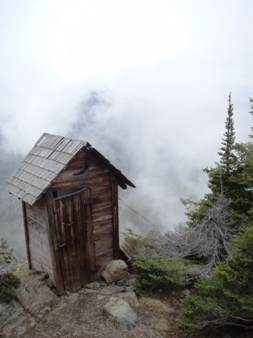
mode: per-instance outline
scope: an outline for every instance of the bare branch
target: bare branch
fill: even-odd
[[[232,248],[230,242],[236,233],[233,227],[234,222],[229,213],[229,200],[221,194],[216,205],[208,211],[202,222],[195,227],[189,227],[179,223],[173,232],[169,232],[163,236],[156,232],[149,232],[146,237],[142,237],[142,241],[130,241],[128,244],[124,243],[123,248],[132,259],[139,253],[145,253],[149,255],[153,255],[159,253],[163,253],[172,257],[188,258],[202,263],[199,268],[192,271],[194,277],[210,276],[212,270],[220,260],[224,260],[229,254]]]

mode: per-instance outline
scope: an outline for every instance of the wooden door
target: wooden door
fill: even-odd
[[[79,289],[88,283],[96,280],[97,276],[96,272],[95,255],[91,216],[90,189],[88,188],[57,199],[55,199],[56,217],[57,215],[58,240],[61,262],[61,266],[64,289],[73,292]]]

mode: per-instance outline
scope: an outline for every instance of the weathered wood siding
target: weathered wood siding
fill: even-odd
[[[99,278],[105,265],[113,259],[119,259],[118,185],[124,190],[129,186],[135,187],[128,179],[101,154],[87,142],[44,133],[39,139],[24,159],[19,167],[13,174],[6,183],[5,189],[22,200],[23,214],[28,262],[30,268],[47,272],[60,294],[67,290],[74,291],[86,283]]]
[[[58,177],[53,183],[50,189],[52,192],[61,190],[76,189],[84,187],[90,187],[91,191],[91,204],[93,235],[92,244],[95,248],[95,261],[97,273],[97,277],[100,277],[103,269],[107,263],[113,259],[119,258],[118,227],[118,187],[117,182],[114,176],[97,158],[90,155],[88,150],[84,149],[71,161],[67,167]]]
[[[58,225],[58,235],[59,247],[61,259],[62,273],[64,284],[64,289],[73,292],[96,279],[95,259],[94,248],[92,237],[92,228],[89,199],[90,201],[90,189],[86,188],[79,192],[55,199],[56,210]]]
[[[41,271],[47,272],[52,280],[54,281],[52,262],[50,251],[49,238],[48,234],[46,206],[44,200],[40,200],[33,207],[26,203],[23,204],[23,208],[25,211],[25,229],[27,245],[27,249],[30,268]]]

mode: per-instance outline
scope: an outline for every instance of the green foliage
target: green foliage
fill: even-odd
[[[157,253],[158,250],[157,245],[156,239],[161,237],[159,233],[150,231],[144,236],[136,234],[132,229],[127,228],[125,232],[123,233],[124,235],[124,239],[122,243],[122,248],[127,255],[132,259],[134,259],[138,254],[142,253],[146,253],[151,255]]]
[[[1,237],[0,240],[0,247],[3,251],[4,250],[8,249],[8,245],[5,239]]]
[[[132,229],[128,228],[123,233],[124,237],[123,244],[122,242],[122,247],[126,250],[133,250],[142,247],[146,244],[147,240],[148,239],[144,237],[135,233]]]
[[[187,208],[186,215],[188,216],[188,220],[187,224],[190,226],[195,226],[200,223],[207,212],[209,208],[211,208],[216,204],[218,197],[222,194],[231,201],[230,205],[231,215],[237,223],[237,228],[253,219],[252,201],[253,197],[253,143],[241,144],[235,143],[235,136],[233,116],[233,106],[231,102],[231,95],[229,95],[229,104],[227,112],[227,118],[225,124],[225,133],[222,139],[222,145],[218,153],[220,160],[214,164],[217,166],[203,169],[208,174],[208,187],[210,191],[199,203],[193,203],[189,200],[183,200],[183,202]],[[251,99],[251,106],[253,101]]]
[[[188,221],[185,223],[190,227],[195,227],[199,224],[200,224],[206,215],[209,209],[210,209],[215,206],[217,200],[213,198],[214,197],[210,194],[206,194],[205,197],[198,202],[193,201],[191,198],[187,199],[182,199],[181,197],[181,202],[182,202],[186,209],[185,215],[188,217]]]
[[[12,299],[16,299],[16,296],[14,290],[16,288],[20,285],[20,281],[17,277],[12,274],[6,272],[9,270],[8,265],[9,264],[4,263],[4,265],[0,267],[0,302],[2,302],[9,303]],[[4,262],[6,262],[6,254],[9,260],[9,258],[13,250],[9,248],[6,242],[3,238],[0,238],[0,254],[2,257]]]
[[[231,201],[230,207],[232,216],[241,223],[245,223],[251,219],[249,212],[252,208],[253,188],[253,143],[241,144],[237,143],[234,147],[234,153],[236,156],[236,160],[234,163],[233,168],[229,172],[228,176],[225,169],[218,165],[215,169],[211,169],[208,171],[209,179],[209,187],[214,195],[218,194],[222,188],[224,195],[228,197]],[[220,186],[216,183],[220,180]]]
[[[222,193],[228,198],[232,198],[231,193],[231,177],[235,168],[237,162],[237,158],[235,152],[235,136],[233,116],[233,105],[231,102],[231,93],[229,96],[229,103],[227,111],[227,118],[225,124],[225,131],[224,138],[222,138],[222,145],[218,152],[220,159],[216,164],[216,168],[205,168],[204,170],[209,176],[208,186],[215,197]]]
[[[189,260],[167,256],[163,254],[158,254],[154,256],[150,256],[146,254],[141,254],[136,257],[134,264],[137,267],[141,277],[136,284],[137,292],[148,292],[155,289],[159,288],[168,287],[170,288],[176,285],[185,285],[189,284],[188,274],[193,267],[193,264]]]
[[[20,284],[20,280],[15,276],[11,274],[0,275],[0,302],[9,303],[12,301],[10,300],[16,299],[16,295],[13,289],[14,289],[18,288]]]
[[[251,109],[249,113],[253,116],[253,99],[251,98],[249,98],[250,102],[250,107]],[[248,135],[252,138],[253,138],[253,134],[249,134],[251,135]],[[251,129],[252,133],[253,133],[253,127],[251,127]]]
[[[195,284],[196,294],[187,296],[182,302],[183,310],[181,319],[178,323],[181,328],[188,329],[195,327],[217,327],[223,325],[252,326],[253,324],[253,231],[253,226],[248,226],[245,231],[236,237],[233,242],[235,248],[227,262],[221,262],[214,270],[211,278],[199,281]]]
[[[228,175],[228,178],[230,174],[236,161],[236,157],[234,153],[235,137],[234,125],[233,114],[233,105],[231,102],[231,92],[229,95],[229,100],[228,98],[229,103],[227,111],[227,118],[225,124],[225,132],[224,137],[222,140],[222,146],[219,151],[218,154],[220,157],[220,165],[224,171],[227,177]]]

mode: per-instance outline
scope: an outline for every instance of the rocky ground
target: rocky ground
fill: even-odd
[[[116,337],[127,338],[151,338],[174,337],[182,338],[186,337],[237,338],[253,338],[252,334],[239,330],[223,328],[219,331],[186,333],[177,328],[176,321],[180,312],[180,300],[191,291],[187,289],[175,290],[161,295],[160,300],[144,296],[137,298],[134,292],[134,276],[129,274],[124,282],[117,282],[108,284],[103,280],[93,283],[74,293],[61,296],[57,296],[52,284],[47,275],[29,270],[26,264],[16,263],[9,251],[0,247],[0,274],[11,266],[11,272],[20,279],[21,285],[16,289],[17,299],[9,304],[0,303],[0,338],[13,338],[17,337],[32,338],[108,338]],[[134,326],[124,328],[105,312],[105,307],[109,300],[121,298],[125,300],[130,306],[137,319]]]
[[[130,301],[133,312],[137,315],[137,321],[135,326],[127,330],[123,330],[115,321],[107,316],[104,310],[104,306],[112,296],[118,296],[128,292],[120,287],[113,283],[108,285],[102,280],[99,285],[96,283],[88,288],[84,288],[75,293],[58,297],[48,285],[48,280],[44,274],[40,274],[29,270],[26,265],[16,264],[13,270],[15,275],[19,277],[21,281],[21,285],[17,290],[18,301],[12,301],[9,305],[3,304],[0,305],[0,327],[2,331],[1,337],[19,337],[34,338],[55,337],[68,338],[66,337],[108,338],[119,336],[127,338],[156,337],[187,337],[186,333],[179,330],[175,324],[176,310],[179,305],[177,299],[178,295],[171,299],[162,301],[144,297],[139,298],[137,303],[135,299],[130,297]]]

